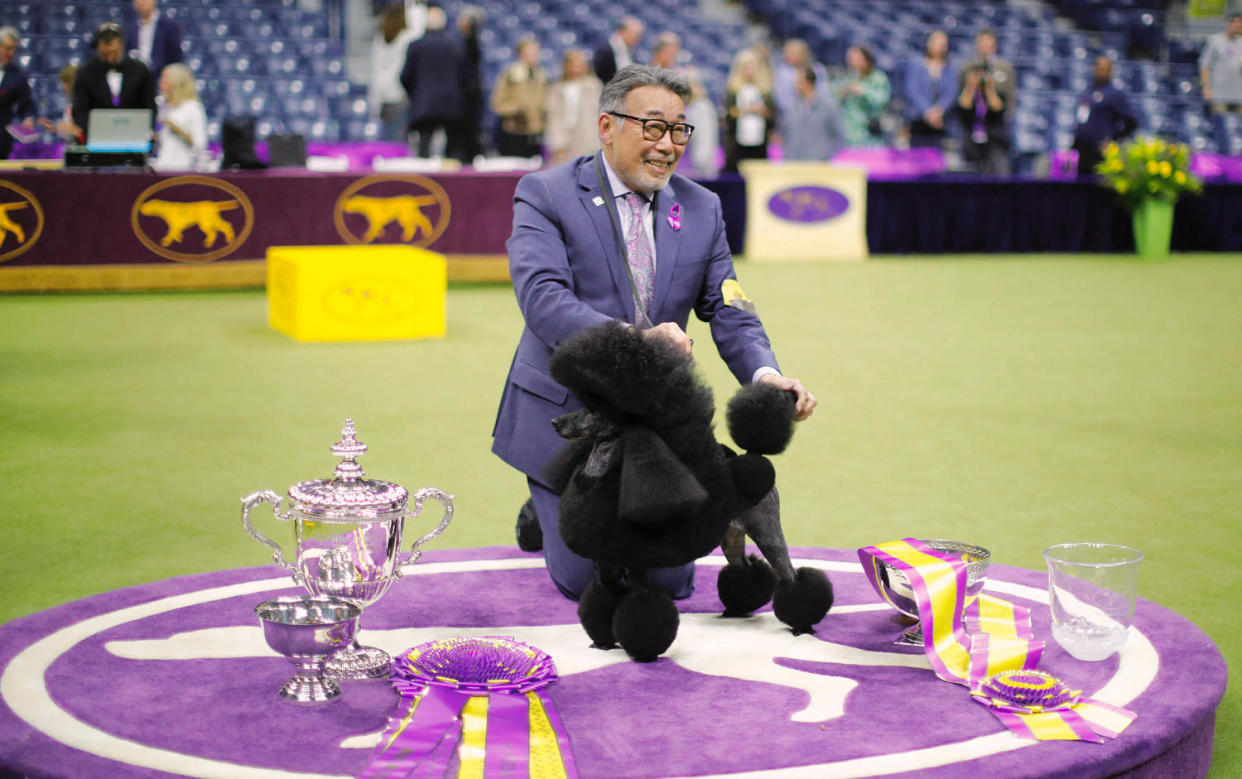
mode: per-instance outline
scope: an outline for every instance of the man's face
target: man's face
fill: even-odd
[[[18,46],[17,42],[8,40],[0,40],[0,65],[8,65],[12,60],[16,53]]]
[[[155,6],[155,0],[133,0],[133,7],[138,16],[145,19],[151,14]]]
[[[658,141],[649,141],[644,137],[642,123],[602,113],[599,120],[601,143],[606,159],[624,183],[634,191],[647,194],[663,188],[671,177],[685,149],[685,145],[677,145],[672,142],[670,133],[666,132]],[[645,118],[658,118],[670,122],[682,122],[686,119],[684,102],[672,91],[660,86],[641,86],[628,93],[622,113]]]
[[[1227,33],[1229,37],[1235,37],[1242,36],[1242,16],[1236,16],[1230,19],[1227,29]]]
[[[111,65],[117,65],[122,61],[124,53],[124,41],[120,38],[114,38],[107,41],[101,41],[97,47],[97,52],[101,61]]]
[[[642,24],[637,22],[631,22],[623,27],[620,32],[620,37],[627,47],[632,48],[636,47],[641,40],[644,29]]]
[[[1093,74],[1096,83],[1101,85],[1109,83],[1111,79],[1111,61],[1105,57],[1099,57],[1095,62]]]
[[[783,59],[785,63],[793,67],[800,67],[804,65],[803,49],[797,43],[789,42],[784,45],[782,52]]]

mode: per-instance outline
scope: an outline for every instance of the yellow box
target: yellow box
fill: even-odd
[[[398,340],[445,336],[446,261],[444,256],[415,246],[380,246],[294,246],[270,247],[266,253],[269,326],[302,342]]]

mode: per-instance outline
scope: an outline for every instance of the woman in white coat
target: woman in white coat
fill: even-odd
[[[595,153],[599,149],[598,106],[602,85],[592,72],[588,53],[584,50],[571,48],[564,54],[561,80],[550,87],[547,99],[544,141],[553,164],[559,164],[583,155]]]
[[[159,83],[160,94],[158,152],[151,166],[157,170],[191,170],[196,168],[196,159],[207,148],[207,121],[204,106],[198,98],[193,76],[185,64],[173,63],[165,67],[160,76]]]

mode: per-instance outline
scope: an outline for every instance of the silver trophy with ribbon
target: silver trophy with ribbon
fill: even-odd
[[[280,512],[281,497],[271,490],[258,491],[242,499],[242,523],[250,537],[272,548],[274,562],[291,572],[293,580],[313,595],[344,597],[365,608],[383,596],[405,567],[419,559],[422,545],[442,534],[453,518],[453,496],[434,488],[422,488],[412,494],[399,484],[367,479],[356,461],[368,448],[358,440],[352,420],[346,418],[341,440],[330,448],[340,459],[332,479],[305,481],[288,488],[288,510]],[[378,648],[360,646],[355,638],[350,647],[336,654],[328,664],[325,673],[340,680],[386,676],[391,658]],[[250,521],[251,512],[261,503],[271,503],[276,520],[292,523],[296,553],[293,564],[286,560],[281,545],[259,532]],[[415,541],[408,553],[401,552],[405,520],[418,518],[428,499],[441,502],[445,512],[438,526]]]

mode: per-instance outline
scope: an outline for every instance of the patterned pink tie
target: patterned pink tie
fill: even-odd
[[[626,247],[628,260],[638,292],[640,305],[643,311],[649,311],[654,285],[654,262],[645,222],[641,211],[646,202],[638,193],[628,192],[625,197],[630,208],[631,218],[626,237]],[[636,313],[635,321],[642,320]]]

